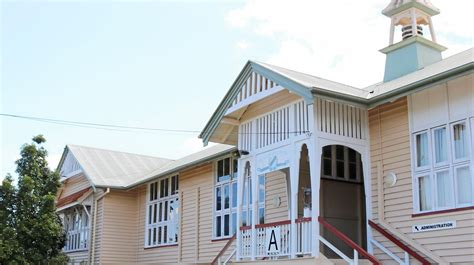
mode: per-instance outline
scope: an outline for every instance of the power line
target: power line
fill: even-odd
[[[197,134],[201,132],[197,130],[189,130],[175,129],[159,128],[141,127],[129,126],[110,124],[98,123],[84,122],[65,120],[46,118],[29,116],[10,114],[4,113],[0,113],[0,116],[29,120],[35,121],[66,126],[70,126],[93,129],[97,129],[113,131],[130,132],[150,132],[155,133],[159,132],[178,133],[182,133]],[[272,132],[256,132],[236,133],[241,135],[246,134],[276,135],[281,134],[298,134],[307,133],[310,131],[276,131]]]
[[[198,133],[201,131],[193,130],[167,129],[161,128],[137,127],[131,126],[127,126],[111,124],[95,123],[64,120],[45,118],[28,116],[0,113],[0,116],[30,120],[41,122],[63,125],[70,126],[82,127],[87,128],[100,129],[120,131],[139,131],[162,132],[185,133]]]

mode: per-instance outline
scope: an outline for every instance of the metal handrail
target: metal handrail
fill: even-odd
[[[348,237],[333,226],[326,221],[321,217],[318,217],[318,221],[329,231],[337,237],[354,250],[361,254],[361,255],[365,257],[375,265],[380,265],[381,263],[380,261],[376,259],[376,258],[354,242]],[[357,255],[354,255],[354,259],[357,260]]]
[[[368,222],[370,226],[381,234],[403,250],[411,256],[415,258],[417,260],[424,265],[427,265],[432,264],[429,261],[424,258],[407,246],[397,239],[392,235],[386,231],[380,226],[371,220],[368,221]]]
[[[234,235],[230,238],[226,244],[218,254],[213,260],[211,263],[211,265],[216,265],[220,258],[231,245],[232,243],[236,238],[236,233],[234,233]]]

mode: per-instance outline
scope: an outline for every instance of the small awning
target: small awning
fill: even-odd
[[[72,194],[58,200],[56,204],[57,209],[58,208],[62,208],[61,207],[75,202],[80,198],[86,193],[92,189],[89,187]]]

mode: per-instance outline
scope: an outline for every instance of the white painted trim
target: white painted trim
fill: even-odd
[[[240,109],[258,101],[264,98],[277,93],[286,89],[283,87],[278,85],[271,88],[253,95],[247,97],[247,98],[232,106],[226,111],[225,116],[226,116]]]

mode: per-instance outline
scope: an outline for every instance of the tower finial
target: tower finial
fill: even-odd
[[[391,19],[389,46],[380,51],[387,55],[384,80],[386,82],[417,70],[442,59],[441,52],[447,49],[437,43],[433,23],[431,17],[440,13],[439,9],[434,6],[429,0],[391,0],[390,4],[381,12]],[[401,41],[394,43],[395,37],[395,28],[401,25]],[[429,27],[430,39],[425,38],[423,27]]]
[[[395,26],[402,26],[402,39],[404,40],[412,36],[417,36],[415,35],[423,36],[423,26],[428,26],[430,32],[431,40],[436,43],[436,38],[431,17],[440,13],[439,9],[434,6],[429,0],[391,0],[390,4],[381,12],[391,19],[390,36],[389,45],[394,44]]]

